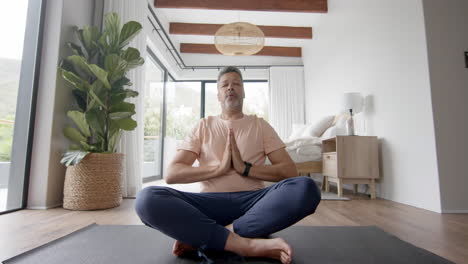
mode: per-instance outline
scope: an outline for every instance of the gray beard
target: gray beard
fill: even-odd
[[[242,104],[240,100],[239,99],[232,101],[228,101],[226,98],[225,101],[223,103],[224,108],[229,111],[240,109],[242,109]]]

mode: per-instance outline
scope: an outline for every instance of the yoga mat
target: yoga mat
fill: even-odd
[[[143,225],[101,225],[93,224],[66,236],[2,262],[8,264],[12,263],[81,264],[104,263],[167,264],[183,264],[208,263],[194,253],[186,257],[174,257],[171,252],[174,240],[155,230]],[[391,264],[407,263],[418,264],[424,264],[453,263],[430,252],[407,243],[389,234],[374,226],[338,227],[293,226],[271,235],[271,237],[283,237],[293,248],[293,263],[298,264],[354,263],[364,264],[368,263]],[[207,252],[206,255],[215,263],[280,263],[279,261],[261,258],[246,258],[244,262],[233,254],[221,252]]]

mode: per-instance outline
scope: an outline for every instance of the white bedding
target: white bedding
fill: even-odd
[[[308,145],[310,146],[303,147],[297,148],[299,149],[288,150],[288,153],[295,163],[299,163],[311,161],[320,161],[322,155],[321,146],[315,145]]]
[[[289,154],[295,163],[299,163],[311,161],[320,161],[322,153],[321,148],[321,138],[309,136],[310,137],[302,137],[291,140],[285,141],[286,150]]]

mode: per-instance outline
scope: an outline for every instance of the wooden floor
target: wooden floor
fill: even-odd
[[[321,201],[316,213],[301,220],[297,225],[323,226],[352,226],[375,225],[407,242],[423,248],[457,263],[468,263],[468,215],[440,214],[380,199],[372,200],[363,195],[353,195],[345,191],[345,195],[353,199],[349,201]],[[60,208],[45,210],[23,210],[0,216],[0,261],[4,260],[70,233],[92,223],[112,225],[142,225],[133,208],[134,199],[124,199],[122,205],[116,208],[98,211],[71,211]]]

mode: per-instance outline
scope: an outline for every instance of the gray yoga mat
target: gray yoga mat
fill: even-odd
[[[81,264],[104,263],[170,264],[208,263],[194,254],[184,257],[176,257],[172,255],[171,251],[174,240],[155,230],[143,225],[101,225],[93,224],[73,233],[27,252],[14,257],[2,263],[14,263]],[[272,237],[280,236],[290,243],[293,249],[293,263],[299,264],[314,263],[320,264],[331,263],[335,264],[344,263],[357,263],[364,264],[369,263],[390,264],[409,263],[416,264],[453,263],[430,252],[407,243],[389,234],[374,226],[342,227],[325,227],[293,226],[272,235]],[[279,261],[255,258],[236,259],[234,254],[220,252],[206,252],[207,256],[216,263],[280,263]]]

